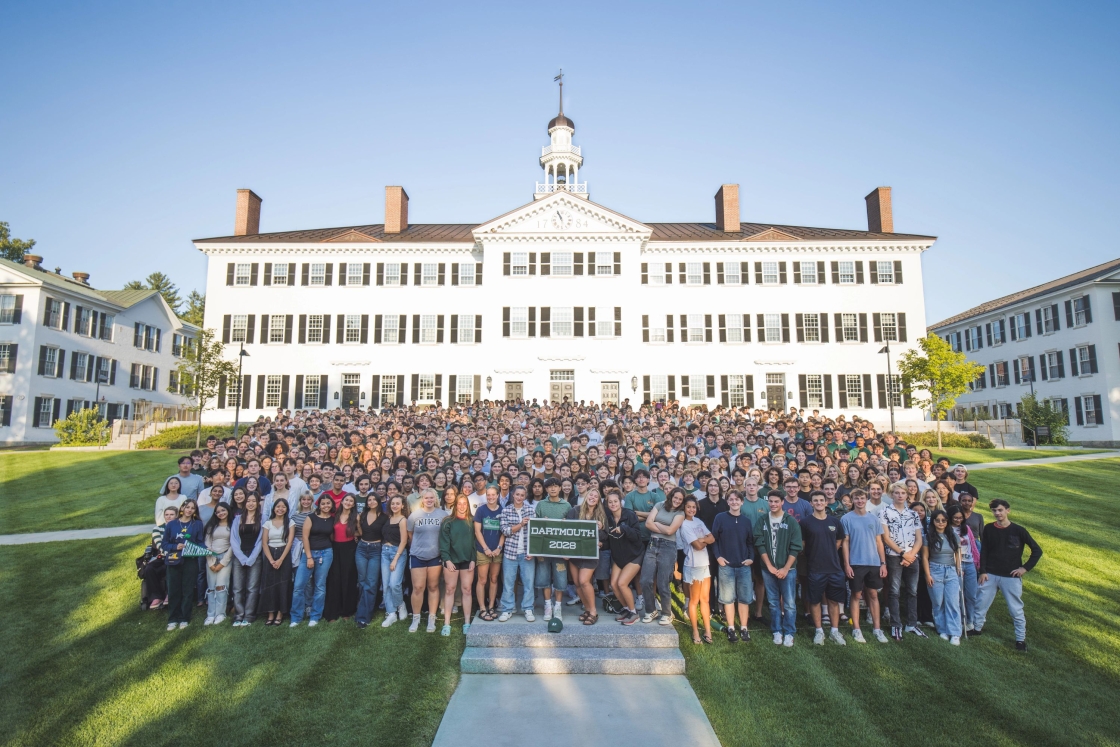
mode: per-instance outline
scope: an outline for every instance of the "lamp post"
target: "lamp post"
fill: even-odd
[[[239,424],[239,416],[242,405],[243,387],[243,381],[242,370],[244,357],[251,355],[244,349],[244,342],[242,342],[239,353],[238,382],[238,389],[237,404],[235,412],[235,419],[234,438],[236,442],[238,436]]]
[[[100,405],[101,401],[100,392],[100,387],[103,382],[105,373],[98,365],[96,372],[96,382],[95,399],[94,403],[99,417],[100,417]],[[101,430],[98,426],[99,449],[101,446]]]
[[[895,430],[895,419],[893,403],[893,379],[891,371],[889,341],[879,352],[879,354],[886,354],[887,368],[886,393],[890,411],[891,425],[892,434]]]

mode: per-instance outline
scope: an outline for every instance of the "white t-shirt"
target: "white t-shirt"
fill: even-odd
[[[866,508],[867,512],[876,516],[879,516],[881,511],[888,505],[888,502],[884,501],[877,505],[868,500],[866,504]]]
[[[485,492],[479,493],[472,492],[467,497],[470,507],[472,517],[476,510],[480,505],[484,505],[486,502]]]
[[[707,549],[697,550],[690,544],[694,541],[700,539],[711,533],[700,518],[694,518],[690,520],[686,519],[677,534],[685,545],[686,552],[685,565],[692,567],[705,567],[709,565],[710,561]]]

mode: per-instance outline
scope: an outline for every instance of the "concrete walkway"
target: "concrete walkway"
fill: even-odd
[[[969,471],[1000,468],[1031,466],[1093,460],[1113,458],[1120,457],[1120,451],[1109,451],[1095,454],[1073,454],[1069,455],[1010,461],[999,461],[966,465]]]
[[[153,528],[152,524],[130,526],[77,530],[0,535],[0,545],[16,545],[62,541],[105,538],[137,535],[150,533]]]
[[[683,675],[464,674],[443,717],[432,747],[525,747],[533,745],[552,747],[584,747],[605,744],[657,747],[719,747],[720,743],[691,686]]]

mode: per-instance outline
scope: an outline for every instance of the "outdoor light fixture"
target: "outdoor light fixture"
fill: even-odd
[[[631,383],[632,391],[636,392],[637,387],[638,383],[638,380],[636,376],[632,376]]]
[[[486,381],[486,386],[488,393],[491,391],[493,381],[491,376],[487,376]]]
[[[886,345],[877,353],[887,355],[887,374],[886,385],[888,404],[890,409],[891,425],[891,431],[895,432],[895,419],[893,401],[893,384],[890,361],[890,357],[889,340]]]

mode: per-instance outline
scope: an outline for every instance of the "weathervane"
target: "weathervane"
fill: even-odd
[[[554,77],[554,82],[559,82],[559,113],[563,115],[563,95],[562,97],[563,79],[564,75],[561,67],[558,75]]]

